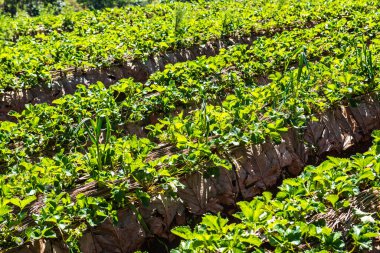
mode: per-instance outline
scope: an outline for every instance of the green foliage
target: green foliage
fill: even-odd
[[[266,134],[278,142],[282,132],[286,130],[283,125],[288,123],[281,114],[286,110],[285,105],[289,106],[293,119],[289,119],[291,125],[301,127],[306,120],[305,113],[310,114],[311,109],[325,108],[330,102],[319,95],[320,89],[326,88],[326,97],[332,102],[341,100],[343,96],[349,97],[355,94],[360,94],[365,91],[360,78],[361,70],[355,70],[357,57],[353,57],[356,49],[355,35],[346,32],[356,26],[356,22],[333,27],[324,37],[319,33],[324,26],[332,26],[336,21],[330,21],[307,30],[295,30],[279,37],[260,39],[249,49],[245,46],[235,46],[228,50],[224,50],[217,56],[208,58],[202,57],[197,60],[168,66],[164,71],[153,74],[145,86],[125,79],[107,90],[101,83],[92,85],[87,89],[83,86],[78,86],[78,92],[73,96],[66,96],[53,102],[54,106],[44,105],[30,106],[20,115],[14,114],[18,119],[18,124],[14,125],[7,122],[3,124],[4,131],[0,136],[1,143],[0,163],[12,164],[22,157],[30,157],[43,154],[46,149],[56,152],[63,148],[67,151],[74,149],[80,150],[86,141],[91,141],[84,134],[84,130],[74,134],[79,122],[86,118],[93,118],[99,113],[108,116],[115,136],[123,136],[116,132],[128,124],[149,118],[151,115],[174,112],[179,105],[190,106],[204,103],[215,103],[225,98],[223,105],[225,111],[233,110],[238,117],[247,120],[255,120],[255,115],[250,115],[250,110],[259,111],[260,107],[247,107],[246,104],[254,103],[252,99],[263,97],[262,106],[271,105],[265,118],[274,118],[262,124],[267,130],[251,130],[263,133],[250,136],[242,136],[247,143],[248,139],[260,144]],[[312,68],[320,69],[310,81],[310,69],[304,68],[297,92],[303,91],[303,95],[319,97],[308,106],[297,103],[293,95],[297,83],[294,77],[297,73],[291,71],[283,77],[280,73],[269,75],[276,83],[265,88],[257,88],[255,83],[258,76],[267,75],[282,68],[285,62],[296,63],[299,55],[290,50],[294,44],[302,45],[304,40],[311,41],[307,46],[308,57],[316,57],[322,52],[318,49],[328,42],[331,50],[337,53],[325,58],[324,63]],[[203,106],[200,123],[202,134],[208,128],[208,134],[202,136],[203,139],[218,133],[216,129],[211,129],[217,120],[206,116],[211,110]],[[165,126],[171,120],[147,127],[152,135],[159,136]],[[312,89],[310,94],[302,88],[304,75],[308,81],[308,89]],[[332,60],[344,70],[329,70]],[[236,129],[228,135],[239,139],[242,132]],[[317,90],[313,90],[313,79],[323,84]],[[10,141],[17,143],[17,152],[13,151],[14,147],[6,144]],[[374,41],[370,49],[376,53],[378,43]],[[173,137],[188,139],[185,135],[177,133]],[[336,57],[345,57],[342,65]],[[276,109],[282,112],[277,116],[273,114]],[[261,123],[257,122],[251,128],[257,128]],[[185,125],[190,131],[191,121]],[[231,144],[240,144],[235,140],[231,139]],[[218,139],[222,145],[226,140]],[[225,126],[231,128],[231,121]],[[251,94],[255,97],[250,98],[246,94]],[[339,91],[340,83],[344,84]],[[275,48],[274,52],[267,48]],[[179,122],[176,126],[184,126]],[[366,30],[371,33],[376,30]],[[340,49],[345,47],[345,53]],[[229,119],[236,117],[232,114]],[[375,53],[373,61],[377,59]],[[219,116],[228,115],[224,113]]]
[[[40,10],[41,6],[53,8],[55,14],[58,14],[61,10],[64,5],[64,1],[62,0],[4,0],[3,7],[3,11],[12,15],[14,17],[19,9],[26,10],[27,13],[31,16],[37,16],[40,14]]]
[[[348,159],[331,158],[316,167],[309,166],[299,177],[285,180],[279,188],[279,192],[273,198],[271,193],[266,192],[261,196],[256,197],[250,202],[238,202],[241,212],[234,215],[240,222],[234,223],[218,215],[217,216],[208,214],[203,217],[202,222],[193,229],[186,227],[173,228],[172,232],[183,239],[179,248],[171,251],[176,253],[183,252],[265,252],[269,250],[276,252],[358,252],[373,249],[372,238],[380,236],[379,209],[374,213],[368,213],[354,207],[365,208],[367,202],[371,202],[371,193],[375,193],[378,199],[380,198],[379,185],[379,142],[375,140],[380,137],[380,132],[374,132],[375,142],[369,152],[356,155]],[[334,210],[338,213],[346,214],[342,220],[328,220],[327,210]],[[364,202],[358,203],[358,198],[363,192],[367,193]],[[346,224],[348,215],[353,211],[354,219],[350,219],[351,224]],[[341,222],[341,226],[328,227],[337,222]]]
[[[161,54],[182,48],[190,48],[196,45],[200,46],[212,40],[223,38],[227,44],[231,44],[229,38],[249,37],[253,34],[272,34],[272,31],[291,30],[304,27],[307,22],[319,23],[330,21],[329,30],[346,24],[336,21],[343,15],[356,20],[348,20],[346,25],[354,27],[366,27],[370,30],[377,29],[378,15],[374,15],[377,9],[370,1],[339,1],[339,5],[321,0],[312,2],[291,0],[282,5],[279,1],[218,1],[207,2],[177,3],[148,5],[144,7],[133,6],[95,11],[68,12],[61,15],[44,15],[33,19],[22,17],[14,19],[0,16],[0,35],[3,39],[0,43],[0,92],[11,89],[28,89],[35,86],[52,86],[57,78],[75,70],[87,70],[91,68],[100,68],[131,61],[135,59],[146,60],[149,56]],[[362,21],[364,13],[368,14],[368,19],[371,25],[367,26]],[[113,1],[95,1],[100,3],[117,4]],[[356,9],[361,9],[366,10],[358,14]],[[263,67],[271,62],[266,60]],[[321,30],[321,34],[328,35]],[[366,33],[364,28],[361,33]]]
[[[146,3],[150,1],[145,2],[145,1],[125,0],[78,0],[76,1],[84,7],[93,10],[100,10],[106,8],[120,7],[125,6],[130,4],[141,3],[139,2]]]
[[[283,3],[283,7],[268,1],[253,1],[248,9],[240,1],[175,4],[75,13],[54,17],[40,17],[30,20],[17,19],[9,24],[20,29],[0,29],[8,46],[0,52],[3,88],[28,87],[49,81],[52,69],[64,70],[68,67],[103,67],[114,62],[193,45],[221,36],[239,36],[257,32],[266,32],[283,26],[295,28],[290,31],[257,39],[250,46],[236,45],[222,51],[214,57],[200,57],[196,60],[167,66],[164,71],[154,73],[144,85],[128,79],[106,88],[101,82],[87,86],[79,85],[76,94],[60,97],[52,104],[28,105],[23,112],[12,114],[18,122],[0,122],[0,248],[8,248],[39,238],[59,238],[64,240],[73,251],[78,250],[78,240],[86,229],[102,222],[108,218],[116,220],[115,211],[126,207],[134,211],[144,229],[148,230],[137,208],[158,196],[176,198],[177,190],[183,187],[179,178],[194,171],[214,176],[215,170],[233,168],[226,154],[232,147],[269,141],[280,142],[289,127],[302,128],[318,114],[338,104],[349,102],[354,104],[360,96],[370,92],[378,100],[380,43],[373,35],[379,32],[377,7],[366,1],[344,1],[340,7],[327,4],[321,9],[308,1]],[[369,248],[369,240],[377,233],[371,225],[375,217],[360,210],[356,212],[361,223],[348,232],[333,231],[324,224],[310,224],[307,219],[309,212],[320,213],[324,210],[343,210],[350,205],[349,199],[378,181],[379,165],[370,165],[374,155],[366,155],[365,159],[355,159],[351,162],[334,158],[318,167],[313,177],[310,169],[305,175],[309,180],[285,180],[282,190],[274,197],[267,193],[251,202],[240,202],[241,213],[235,216],[244,223],[231,225],[225,217],[207,215],[196,232],[185,227],[173,231],[188,240],[182,248],[191,247],[190,252],[200,244],[210,251],[251,251],[269,244],[280,251],[293,250],[315,241],[330,251],[341,251],[350,237],[352,250]],[[108,195],[95,198],[87,195],[69,196],[74,188],[93,183]],[[157,148],[163,143],[173,146],[178,152],[157,157]],[[28,208],[40,201],[40,213],[30,216]],[[306,20],[320,23],[309,29],[302,29]],[[269,77],[269,81],[263,84],[258,81],[261,76]],[[43,32],[36,32],[37,27],[43,27]],[[263,7],[258,12],[256,4]],[[358,33],[364,38],[358,41]],[[281,214],[281,220],[273,219]],[[314,194],[311,200],[307,194]]]
[[[118,126],[137,120],[159,106],[154,96],[145,97],[146,91],[155,92],[158,97],[172,99],[173,106],[177,103],[173,94],[179,95],[176,85],[168,86],[148,86],[147,90],[140,84],[127,79],[107,90],[100,82],[88,88],[81,86],[76,94],[60,98],[54,102],[55,106],[44,105],[30,106],[20,114],[13,114],[19,119],[18,123],[2,122],[0,126],[2,162],[7,164],[5,174],[0,176],[2,227],[1,247],[8,247],[23,243],[34,238],[59,236],[74,248],[85,228],[101,223],[106,218],[112,218],[118,208],[129,206],[134,208],[139,203],[147,206],[151,198],[160,194],[173,198],[182,186],[179,182],[180,177],[193,171],[211,173],[216,168],[232,168],[224,154],[231,146],[260,143],[269,137],[276,142],[289,126],[301,127],[317,113],[328,108],[338,101],[363,94],[372,87],[362,75],[360,65],[355,64],[357,55],[354,48],[348,49],[343,61],[333,57],[327,57],[319,63],[311,63],[299,79],[298,98],[277,98],[299,70],[288,71],[270,84],[260,87],[248,85],[235,86],[235,90],[221,104],[209,105],[205,102],[212,98],[204,85],[200,86],[201,94],[198,101],[202,105],[186,115],[182,113],[176,116],[164,117],[156,124],[149,127],[152,140],[134,136],[120,137],[126,134]],[[378,167],[367,168],[372,158],[356,159],[349,171],[359,170],[358,176],[353,183],[342,174],[331,174],[333,166],[347,166],[344,161],[332,159],[318,168],[325,177],[316,177],[311,180],[330,190],[319,191],[319,202],[307,202],[302,196],[296,206],[289,202],[289,208],[281,211],[284,217],[301,216],[312,210],[322,210],[324,205],[338,210],[347,207],[347,202],[342,199],[357,193],[360,188],[377,179]],[[291,224],[285,223],[273,224],[273,231],[279,231],[268,236],[268,242],[281,249],[291,249],[301,246],[305,228],[311,230],[311,237],[320,229],[322,234],[320,240],[333,250],[340,250],[343,246],[343,235],[325,228],[305,227],[305,219],[301,223]],[[242,250],[246,247],[261,247],[257,235],[225,225],[226,220],[209,217],[204,220],[213,230],[226,226],[226,233],[213,237],[201,234],[200,239],[207,241],[207,247],[214,247],[214,241],[219,242],[219,237],[228,234],[228,240],[220,247],[235,251]],[[268,202],[272,203],[270,194],[265,194],[262,202],[239,204],[247,221],[260,230],[262,223],[270,220]],[[110,190],[112,202],[102,197],[95,199],[88,196],[80,196],[81,201],[62,196],[78,185],[78,178],[85,178],[86,182],[95,181],[100,186]],[[15,212],[23,209],[40,194],[45,197],[43,205],[46,215],[32,217],[32,222],[22,230],[18,230],[27,218],[27,211]],[[311,191],[314,186],[305,190],[300,182],[287,180],[277,199],[295,198],[307,190]],[[157,145],[156,140],[172,143],[182,152],[153,159],[148,159]],[[329,84],[340,81],[342,71],[350,74],[350,93],[344,86],[331,92]],[[54,156],[42,155],[38,162],[33,159],[35,154],[43,154],[47,147],[56,149]],[[51,213],[59,216],[63,223],[51,223]],[[155,78],[164,78],[168,72],[156,73]],[[358,245],[366,245],[367,241],[357,237]],[[281,105],[273,106],[274,101],[284,101]],[[9,146],[10,140],[21,145]],[[366,236],[370,238],[372,231],[365,231]],[[361,187],[352,187],[355,182],[360,183]],[[118,102],[118,97],[124,94],[125,98]],[[253,203],[264,208],[252,208]],[[186,229],[179,232],[186,236]],[[356,236],[358,232],[354,230],[351,235]],[[354,63],[347,66],[346,61]],[[335,181],[333,185],[328,177]],[[372,220],[366,216],[365,221]],[[316,83],[320,84],[316,90]]]

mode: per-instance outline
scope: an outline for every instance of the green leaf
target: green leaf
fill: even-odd
[[[170,177],[171,176],[170,172],[166,169],[160,169],[158,172],[159,175],[163,177]]]
[[[271,192],[263,192],[262,194],[266,202],[267,203],[271,201],[272,197],[273,196]]]
[[[238,202],[238,204],[243,214],[245,219],[249,220],[253,220],[254,212],[254,211],[251,207],[248,202],[244,201],[242,202]]]
[[[42,238],[42,233],[40,229],[36,229],[36,228],[32,230],[29,235],[29,238],[33,240],[38,240]]]
[[[277,132],[272,131],[272,132],[269,133],[270,136],[272,140],[276,143],[281,143],[282,138],[280,134]]]
[[[19,237],[12,237],[12,241],[14,242],[18,245],[22,245],[24,242],[23,238]]]
[[[335,206],[337,201],[339,200],[339,196],[334,194],[331,194],[325,197],[325,199],[329,201],[331,203],[334,208]]]
[[[190,240],[193,239],[193,234],[188,226],[178,226],[171,230],[172,233],[186,240]]]
[[[175,133],[176,141],[181,144],[187,143],[187,139],[186,136],[183,135],[178,133]]]
[[[0,206],[0,216],[3,216],[11,212],[12,210],[12,208],[7,205],[4,205]]]
[[[365,180],[363,179],[367,179],[371,181],[375,179],[375,176],[373,172],[369,170],[366,171],[360,175],[359,180],[360,181]]]
[[[36,200],[36,197],[34,196],[29,196],[25,198],[26,199],[21,200],[18,198],[14,198],[10,199],[10,203],[11,203],[16,206],[20,208],[22,210],[29,204],[35,200]]]
[[[51,228],[47,228],[43,230],[42,233],[42,237],[45,238],[57,238],[56,234]]]
[[[301,183],[295,179],[286,179],[284,180],[283,181],[283,185],[288,185],[292,186],[297,187],[301,185]]]
[[[164,92],[166,89],[166,87],[158,85],[153,85],[150,87],[154,90],[155,90],[160,93]]]
[[[252,235],[247,238],[243,237],[239,238],[239,239],[241,242],[245,242],[256,247],[260,247],[262,245],[262,241],[259,237]]]
[[[56,105],[61,105],[65,103],[66,101],[67,100],[63,97],[58,99],[57,99],[51,102]]]
[[[365,233],[363,236],[367,238],[375,238],[380,236],[380,233],[368,232],[370,233]]]
[[[140,190],[136,190],[136,196],[140,199],[142,203],[145,207],[149,206],[150,200],[150,196],[149,194],[145,192]]]
[[[206,225],[207,226],[212,230],[217,231],[217,232],[222,230],[224,226],[228,223],[228,220],[223,218],[218,215],[219,216],[209,215],[205,215],[202,219],[202,224]]]
[[[343,207],[349,207],[351,205],[350,201],[346,200],[345,200],[343,204]]]
[[[36,196],[32,195],[34,196],[29,196],[22,200],[21,203],[21,207],[20,207],[22,211],[27,205],[28,205],[32,202],[36,200],[37,199]]]

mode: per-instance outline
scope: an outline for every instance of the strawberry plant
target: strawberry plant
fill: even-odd
[[[346,252],[359,252],[373,249],[372,239],[380,236],[379,210],[375,209],[370,212],[358,209],[359,208],[366,209],[374,194],[378,205],[380,196],[378,191],[379,183],[378,157],[380,132],[374,132],[375,141],[371,149],[366,153],[356,155],[348,159],[331,158],[316,167],[309,166],[299,177],[285,180],[279,188],[279,192],[274,197],[272,193],[266,192],[249,202],[244,201],[238,203],[241,211],[234,215],[238,222],[233,222],[218,215],[206,214],[200,224],[193,229],[186,227],[175,227],[172,232],[183,239],[179,247],[170,252],[264,252],[268,251],[281,252],[285,251],[294,252],[319,252],[323,251]],[[333,212],[346,218],[331,219],[326,213]],[[347,224],[347,217],[352,220],[353,224]],[[367,198],[363,200],[361,194]]]
[[[312,5],[307,1],[290,1],[285,3],[281,1],[268,2],[263,0],[254,2],[248,1],[220,1],[189,3],[174,3],[149,5],[142,7],[137,6],[111,9],[98,12],[88,11],[68,13],[56,16],[52,15],[43,16],[33,19],[22,17],[13,20],[8,18],[0,19],[2,37],[0,55],[0,91],[23,89],[44,85],[53,85],[56,78],[76,69],[87,70],[93,68],[101,68],[136,59],[148,59],[146,57],[181,48],[189,48],[195,45],[200,46],[210,41],[227,36],[234,38],[264,33],[269,34],[274,30],[283,30],[299,28],[331,19],[349,16],[359,8],[376,11],[371,1],[339,1],[339,6],[334,2],[327,2],[320,0]],[[376,21],[372,19],[370,28],[376,27]],[[186,17],[186,26],[182,21]],[[182,11],[186,9],[186,16]]]
[[[107,88],[100,82],[87,86],[79,85],[75,94],[61,97],[51,104],[28,105],[24,111],[12,114],[17,122],[0,122],[0,249],[7,249],[39,239],[60,238],[75,252],[79,250],[78,241],[85,231],[109,219],[116,221],[116,211],[125,207],[132,211],[147,234],[151,233],[138,208],[149,205],[152,200],[165,197],[177,201],[177,192],[184,187],[180,180],[193,172],[214,179],[219,168],[230,170],[233,166],[228,152],[233,148],[270,142],[280,143],[289,128],[302,132],[306,124],[330,108],[347,103],[355,104],[360,96],[371,93],[374,101],[378,101],[380,41],[374,36],[379,33],[377,5],[367,1],[331,1],[321,7],[320,2],[291,1],[257,2],[216,1],[212,2],[160,4],[92,12],[71,13],[64,16],[37,18],[32,20],[14,19],[8,28],[0,28],[4,35],[2,61],[5,78],[15,87],[28,87],[49,81],[53,70],[64,70],[68,67],[100,67],[200,44],[210,40],[234,38],[260,32],[268,35],[257,39],[250,45],[232,45],[212,57],[200,57],[195,60],[166,66],[165,70],[152,74],[144,85],[127,78]],[[183,227],[174,229],[174,233],[185,239],[178,251],[230,252],[270,250],[315,252],[324,250],[333,252],[369,250],[373,238],[379,234],[377,216],[355,204],[367,198],[375,199],[378,185],[378,140],[370,152],[347,159],[330,158],[319,166],[307,168],[300,178],[284,180],[276,196],[266,193],[250,202],[239,202],[240,213],[233,215],[241,223],[233,223],[221,215],[206,215],[201,224],[194,229]],[[338,229],[326,221],[325,214],[339,214],[350,209],[353,227]],[[84,194],[75,194],[82,187],[92,189]],[[276,34],[269,32],[280,28],[290,29]],[[313,22],[313,28],[305,27],[305,22]]]

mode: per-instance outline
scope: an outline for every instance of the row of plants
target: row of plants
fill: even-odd
[[[238,37],[245,36],[255,33],[259,34],[279,30],[284,30],[296,27],[304,27],[310,24],[333,18],[348,17],[377,11],[377,6],[370,0],[352,1],[320,1],[272,1],[223,1],[195,3],[183,3],[150,5],[146,7],[132,7],[107,10],[103,12],[86,12],[74,13],[70,16],[49,18],[46,23],[55,28],[50,32],[45,32],[46,28],[37,21],[34,30],[18,36],[17,40],[0,40],[0,91],[29,88],[35,86],[54,85],[53,75],[59,75],[60,71],[94,68],[99,68],[121,63],[135,59],[145,59],[151,55],[196,45],[201,45],[211,40],[227,37]],[[21,27],[11,29],[3,28],[4,37],[9,38],[14,31],[21,30],[18,34],[22,34],[31,21],[12,21],[4,19],[4,23],[11,23],[0,27]],[[373,25],[372,20],[367,18],[368,26]]]
[[[27,14],[27,17],[33,17],[42,15],[51,14],[57,15],[61,13],[69,10],[69,11],[78,9],[78,7],[94,10],[101,10],[99,9],[118,7],[135,4],[144,4],[151,3],[151,0],[147,1],[143,0],[76,0],[72,2],[61,0],[39,0],[35,1],[21,0],[22,1],[14,0],[3,0],[2,5],[1,15],[8,15],[13,18],[18,17]]]
[[[110,217],[116,219],[116,210],[127,206],[137,213],[137,206],[149,203],[150,198],[159,194],[176,199],[176,192],[182,185],[178,182],[181,176],[196,171],[212,173],[213,169],[222,167],[230,170],[232,166],[224,156],[231,146],[262,143],[264,141],[281,141],[281,135],[290,127],[302,128],[309,120],[315,120],[314,115],[346,100],[355,103],[355,97],[371,92],[379,100],[379,84],[378,65],[380,45],[376,41],[371,44],[371,52],[365,43],[356,45],[344,58],[326,57],[315,63],[308,62],[305,52],[300,54],[298,69],[288,71],[274,79],[271,84],[259,87],[237,86],[234,90],[222,103],[207,104],[207,93],[201,107],[186,115],[182,114],[161,119],[159,123],[149,126],[151,140],[132,136],[117,138],[113,135],[112,122],[108,116],[99,111],[93,119],[84,118],[78,126],[73,134],[81,133],[89,137],[87,152],[57,153],[52,158],[41,157],[35,161],[19,160],[17,164],[7,168],[7,173],[0,175],[0,226],[1,230],[0,241],[1,248],[8,248],[41,238],[62,238],[74,253],[78,248],[78,240],[84,231]],[[105,188],[109,192],[108,196],[95,197],[86,195],[70,196],[71,191],[82,184],[96,182],[98,189]],[[157,149],[157,141],[172,143],[179,151],[174,154],[169,154],[152,159],[152,153]],[[38,198],[41,203],[41,208],[31,212],[28,205],[35,203]]]
[[[64,1],[60,0],[48,0],[28,1],[6,0],[2,1],[2,10],[0,14],[4,16],[4,13],[9,14],[13,17],[15,16],[17,12],[21,10],[25,10],[30,16],[36,16],[40,14],[41,7],[42,8],[50,8],[54,14],[58,14],[62,9],[65,4]]]
[[[0,164],[3,169],[15,164],[24,159],[29,161],[37,157],[56,153],[63,149],[66,154],[72,151],[85,150],[89,138],[82,133],[75,132],[79,123],[86,118],[92,118],[98,114],[106,115],[112,123],[111,128],[118,137],[129,133],[125,131],[127,124],[142,122],[149,123],[155,121],[157,117],[175,112],[178,106],[185,106],[189,109],[199,108],[203,101],[214,104],[222,100],[229,94],[239,89],[250,89],[257,86],[257,78],[261,76],[267,76],[277,70],[282,70],[290,64],[298,63],[298,56],[305,42],[309,44],[306,49],[309,58],[321,57],[321,53],[331,51],[333,57],[341,57],[351,55],[357,44],[356,35],[362,34],[364,40],[369,40],[378,33],[378,26],[361,29],[363,15],[371,18],[371,14],[363,14],[350,21],[344,20],[338,21],[334,20],[326,22],[308,30],[295,30],[284,33],[273,38],[263,38],[256,41],[251,47],[243,46],[236,46],[221,52],[218,56],[208,58],[202,57],[195,61],[170,65],[162,72],[158,72],[151,76],[145,85],[128,80],[124,80],[117,84],[107,89],[100,83],[92,85],[88,88],[80,85],[76,94],[65,96],[55,101],[53,105],[42,104],[34,106],[29,106],[20,114],[13,114],[17,119],[18,123],[6,122],[0,122]],[[275,80],[280,73],[270,77]],[[357,33],[348,32],[355,28]]]
[[[172,253],[187,252],[330,252],[374,252],[379,249],[374,247],[374,238],[380,238],[380,132],[376,130],[373,134],[373,145],[368,152],[355,155],[348,159],[331,157],[317,167],[312,166],[306,167],[303,173],[296,178],[285,179],[279,188],[277,193],[266,192],[249,202],[245,201],[238,202],[240,211],[230,218],[209,214],[204,215],[201,222],[193,228],[187,227],[175,227],[172,232],[183,239],[179,247],[171,251]]]
[[[207,104],[208,94],[204,95],[204,102],[201,108],[192,111],[185,115],[181,114],[177,116],[166,116],[160,119],[158,123],[146,127],[150,130],[150,135],[162,142],[166,143],[170,142],[180,147],[183,141],[186,147],[206,142],[208,146],[215,146],[218,150],[241,144],[258,144],[264,142],[268,136],[275,142],[281,141],[281,133],[286,132],[289,125],[301,129],[307,121],[313,120],[312,113],[324,111],[333,105],[339,103],[346,98],[350,98],[360,94],[364,94],[378,90],[379,77],[377,63],[379,59],[379,44],[372,43],[370,52],[365,44],[359,44],[347,50],[347,55],[341,59],[328,56],[315,63],[308,62],[305,52],[300,53],[298,69],[291,71],[284,75],[273,76],[273,82],[265,86],[254,87],[236,86],[232,94],[228,95],[225,100],[211,104]]]
[[[130,24],[131,26],[136,25],[140,22],[148,22],[141,19],[155,20],[160,18],[169,19],[172,12],[179,3],[172,3],[168,2],[165,4],[153,4],[142,7],[138,7],[130,6],[126,8],[118,8],[108,9],[101,11],[90,11],[68,12],[63,15],[51,15],[47,14],[41,17],[27,18],[22,16],[16,19],[10,19],[5,16],[1,16],[1,23],[7,23],[7,26],[2,26],[0,32],[4,40],[16,42],[20,38],[37,35],[42,33],[47,35],[56,31],[64,33],[73,33],[79,36],[85,36],[89,34],[101,34],[105,30],[121,26],[125,22],[125,26],[133,21],[137,24]],[[295,2],[283,3],[275,1],[271,3],[265,3],[265,1],[259,1],[255,3],[246,3],[253,7],[261,7],[262,10],[258,9],[254,12],[244,12],[255,14],[256,16],[251,15],[251,20],[255,23],[263,23],[258,27],[258,31],[262,30],[264,24],[268,22],[271,17],[277,16],[276,20],[271,21],[273,26],[278,22],[284,22],[287,17],[280,13],[275,14],[270,12],[269,7],[275,7],[275,9],[283,11],[282,8],[293,8],[293,11],[299,12],[303,9],[303,16],[310,16],[309,21],[315,21],[324,19],[322,15],[316,16],[314,8],[318,8],[323,9],[318,5],[324,2],[308,3],[300,3],[295,5]],[[210,16],[214,19],[219,18],[217,15],[223,16],[228,9],[232,9],[229,4],[242,10],[240,3],[236,3],[225,1],[214,1],[206,3],[202,2],[184,3],[184,5],[178,5],[178,8],[196,12],[204,12],[199,14],[200,18],[205,15]],[[363,2],[354,4],[350,9],[358,11],[368,8],[367,3]],[[348,15],[352,12],[347,11],[341,15]],[[235,13],[231,13],[231,18],[235,19]],[[250,31],[249,27],[254,27],[246,25],[246,30]],[[69,28],[66,23],[72,23]],[[331,15],[334,10],[330,10],[329,14]],[[213,32],[220,37],[220,30],[218,34]],[[211,10],[205,13],[205,9]],[[292,23],[289,19],[288,25]],[[142,24],[139,28],[144,28]],[[232,28],[228,31],[233,32]],[[68,22],[67,19],[72,21]]]

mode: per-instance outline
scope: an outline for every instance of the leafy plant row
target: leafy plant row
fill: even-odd
[[[63,149],[67,152],[83,149],[89,139],[80,132],[76,131],[79,123],[86,118],[92,118],[97,114],[105,115],[110,118],[112,131],[120,131],[119,136],[129,133],[124,131],[133,124],[140,123],[136,129],[128,132],[143,135],[148,131],[142,129],[144,125],[154,122],[156,118],[175,112],[179,106],[186,106],[188,110],[200,107],[203,101],[214,104],[224,99],[227,94],[233,93],[234,89],[255,87],[259,77],[268,76],[277,70],[282,70],[288,66],[297,63],[299,54],[306,49],[308,58],[318,58],[325,52],[331,51],[332,56],[342,57],[352,54],[357,44],[357,37],[360,33],[365,41],[378,34],[379,26],[361,28],[363,17],[373,18],[370,13],[356,16],[353,20],[328,21],[307,30],[295,30],[287,32],[273,38],[263,38],[256,41],[251,47],[243,46],[234,46],[214,57],[202,57],[195,61],[166,66],[166,70],[153,74],[145,85],[128,80],[123,81],[107,90],[100,84],[93,85],[88,89],[82,86],[75,95],[63,97],[55,101],[53,106],[44,104],[35,106],[29,106],[20,115],[14,114],[18,118],[18,123],[5,122],[0,123],[1,128],[0,143],[0,163],[5,167],[15,164],[24,159],[29,160],[36,156],[46,155],[47,150],[53,154]],[[356,33],[351,33],[351,29],[356,29]],[[302,49],[306,42],[308,46]],[[274,74],[273,79],[278,78]]]
[[[368,152],[353,156],[349,159],[331,157],[317,167],[309,166],[299,177],[291,179],[285,179],[276,194],[266,192],[249,202],[245,201],[237,203],[241,211],[233,215],[233,219],[224,218],[220,215],[207,214],[203,216],[202,222],[193,228],[187,227],[176,227],[171,231],[183,239],[179,247],[171,252],[175,253],[184,252],[367,252],[374,249],[373,239],[380,237],[380,159],[380,132],[373,133],[374,141],[373,145]]]
[[[171,142],[180,147],[195,147],[201,143],[211,146],[216,146],[218,150],[238,145],[251,143],[258,144],[264,142],[268,136],[275,142],[281,141],[281,133],[286,132],[289,125],[298,128],[302,128],[308,120],[312,120],[313,113],[326,110],[336,103],[340,103],[345,98],[349,98],[377,90],[379,80],[377,63],[379,59],[378,55],[379,44],[371,44],[372,53],[365,45],[354,46],[344,58],[324,57],[318,63],[309,63],[304,53],[300,54],[298,69],[289,72],[284,75],[273,77],[274,81],[268,85],[257,87],[244,87],[236,86],[233,93],[227,96],[225,100],[211,105],[206,103],[208,95],[205,95],[202,107],[185,115],[169,116],[160,119],[157,124],[148,126],[151,135],[163,142]]]
[[[0,90],[25,89],[40,85],[53,85],[52,75],[51,71],[63,71],[69,68],[99,68],[137,59],[143,59],[150,55],[195,45],[202,45],[208,41],[225,37],[237,37],[270,32],[274,30],[298,27],[303,27],[309,23],[340,17],[351,16],[362,13],[376,11],[377,7],[369,0],[355,1],[328,1],[320,0],[311,2],[307,1],[276,1],[272,2],[262,1],[221,1],[201,3],[185,3],[152,5],[147,7],[131,7],[124,9],[115,9],[102,12],[85,12],[65,17],[46,18],[56,26],[66,26],[65,31],[57,29],[49,33],[44,33],[44,26],[40,24],[40,18],[36,19],[36,30],[41,29],[33,36],[21,36],[15,42],[7,40],[0,41]],[[17,20],[9,23],[14,26],[19,27]],[[371,19],[366,21],[370,27],[372,24]]]
[[[205,173],[212,173],[213,169],[222,167],[230,170],[231,165],[224,155],[233,146],[261,143],[265,141],[281,141],[281,133],[286,132],[288,127],[302,128],[317,113],[345,100],[353,102],[356,96],[372,92],[378,99],[379,81],[378,70],[379,44],[374,42],[370,52],[365,44],[356,46],[349,54],[342,58],[326,57],[317,63],[309,63],[304,53],[300,55],[298,69],[288,71],[274,79],[273,83],[260,87],[236,87],[233,94],[229,95],[224,102],[212,105],[208,104],[206,98],[200,109],[194,110],[187,115],[181,114],[163,119],[149,127],[152,139],[172,143],[179,152],[156,157],[157,144],[149,139],[132,136],[117,138],[112,133],[112,122],[106,114],[99,113],[92,119],[84,118],[74,132],[89,136],[88,152],[57,153],[53,158],[43,157],[34,162],[21,159],[14,165],[7,168],[7,173],[0,175],[0,223],[1,233],[0,242],[1,248],[8,248],[41,238],[62,238],[73,251],[78,250],[78,240],[86,229],[102,222],[109,217],[116,219],[116,209],[127,206],[136,212],[138,203],[148,204],[151,197],[160,194],[173,198],[180,187],[179,178],[194,171]],[[99,197],[84,195],[70,196],[71,191],[81,184],[95,182],[100,189],[106,189],[109,193],[108,197]],[[38,198],[40,207],[36,209],[28,209]]]

